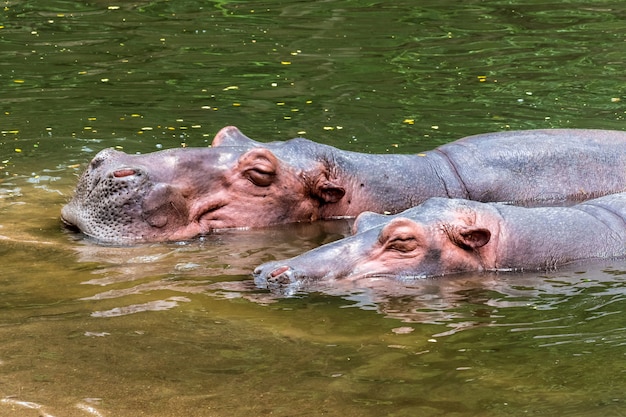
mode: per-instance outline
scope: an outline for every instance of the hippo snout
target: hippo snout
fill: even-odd
[[[268,289],[274,292],[278,292],[284,295],[293,295],[298,289],[301,283],[297,273],[292,267],[286,265],[268,264],[257,267],[254,271],[254,277],[255,283],[258,287]]]

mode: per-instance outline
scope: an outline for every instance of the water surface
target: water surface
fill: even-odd
[[[0,319],[0,416],[243,416],[258,415],[401,416],[622,415],[626,409],[624,292],[626,263],[617,259],[570,266],[551,273],[471,274],[418,282],[385,290],[342,287],[280,300],[252,286],[250,271],[264,261],[292,256],[346,234],[350,222],[333,222],[224,233],[189,242],[121,247],[101,246],[62,229],[58,211],[70,197],[78,175],[98,150],[113,146],[133,153],[183,146],[206,146],[221,127],[235,124],[253,139],[265,141],[301,136],[345,149],[381,153],[413,153],[468,135],[499,130],[558,127],[624,129],[625,12],[621,1],[433,1],[177,1],[93,2],[28,0],[3,2],[0,16]]]

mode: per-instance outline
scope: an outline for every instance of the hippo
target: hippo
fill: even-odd
[[[288,295],[322,282],[329,286],[342,280],[354,280],[376,278],[405,281],[471,271],[504,271],[553,270],[562,265],[590,258],[622,257],[626,255],[626,192],[593,199],[573,206],[529,207],[512,206],[501,203],[485,203],[462,199],[431,198],[422,204],[398,214],[388,216],[372,213],[362,213],[355,221],[352,236],[323,245],[290,259],[265,263],[254,270],[254,279],[257,286]]]
[[[568,129],[511,131],[470,136],[420,154],[368,154],[346,151],[300,138],[263,144],[247,137],[235,127],[229,126],[218,132],[209,148],[177,148],[140,155],[131,155],[112,149],[102,150],[95,156],[79,179],[73,198],[62,208],[61,217],[65,224],[102,243],[120,244],[186,240],[221,229],[263,227],[281,224],[355,216],[365,211],[394,214],[414,206],[431,197],[461,198],[486,202],[504,201],[519,204],[543,204],[579,201],[626,190],[626,132],[599,130]]]

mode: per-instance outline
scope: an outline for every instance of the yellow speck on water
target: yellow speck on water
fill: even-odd
[[[83,75],[87,74],[87,71],[79,71],[78,73],[79,75]]]
[[[621,98],[617,97],[613,97],[612,99],[611,97],[611,102],[620,102],[621,100]]]
[[[234,107],[240,107],[241,105],[240,103],[236,102],[232,104]]]
[[[285,104],[285,102],[277,102],[276,105],[280,106],[284,106]]]
[[[25,82],[25,80],[21,79],[14,79],[13,82],[19,84],[21,84]]]
[[[15,148],[15,152],[17,153],[21,153],[22,151],[22,149],[20,148]]]
[[[334,127],[330,126],[324,126],[323,129],[326,130],[331,131],[329,130],[334,130]]]
[[[304,103],[308,104],[312,104],[313,101],[312,100],[308,100]]]
[[[296,133],[299,135],[305,135],[306,133],[306,131],[302,130],[301,130]]]
[[[477,76],[479,82],[485,82],[487,80],[487,76],[482,75],[478,75],[480,76]]]
[[[281,65],[291,65],[291,62],[289,61],[281,61]]]
[[[203,127],[200,125],[192,125],[191,128],[193,129],[197,129]]]
[[[101,78],[101,79],[100,81],[104,83],[109,82],[109,79],[107,78]]]
[[[421,157],[425,157],[427,155],[424,153],[418,153],[417,156]]]
[[[138,114],[134,113],[136,114],[131,114],[131,117],[136,118],[138,118],[143,117],[139,114]]]
[[[412,125],[416,122],[415,121],[414,119],[410,119],[406,118],[408,119],[404,119],[403,123]]]
[[[431,128],[435,130],[439,129],[439,126],[437,125],[432,125]]]
[[[116,6],[113,5],[109,6],[106,8],[109,10],[119,10],[120,8],[120,6]]]
[[[114,147],[116,148],[115,149],[121,150],[122,148],[123,150],[123,146],[118,145]]]
[[[141,130],[144,131],[150,131],[154,129],[151,127],[142,127]]]
[[[232,85],[232,86],[225,87],[223,90],[224,91],[234,90],[238,90],[240,88],[237,86]]]
[[[283,119],[286,120],[290,120],[293,118],[290,116],[283,116]]]
[[[95,117],[89,117],[88,120],[91,121],[95,121],[98,119]]]

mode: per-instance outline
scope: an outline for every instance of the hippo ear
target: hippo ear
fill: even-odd
[[[450,235],[451,238],[454,243],[459,246],[466,249],[477,249],[485,245],[490,241],[491,233],[488,229],[475,226],[461,226],[459,227],[455,227]]]
[[[317,181],[313,191],[314,195],[322,200],[327,203],[335,203],[342,199],[345,194],[345,189],[331,180],[324,178]]]
[[[275,155],[267,149],[263,148],[254,148],[240,157],[237,169],[241,172],[241,174],[257,186],[266,187],[270,185],[274,182],[278,165],[278,161]]]

